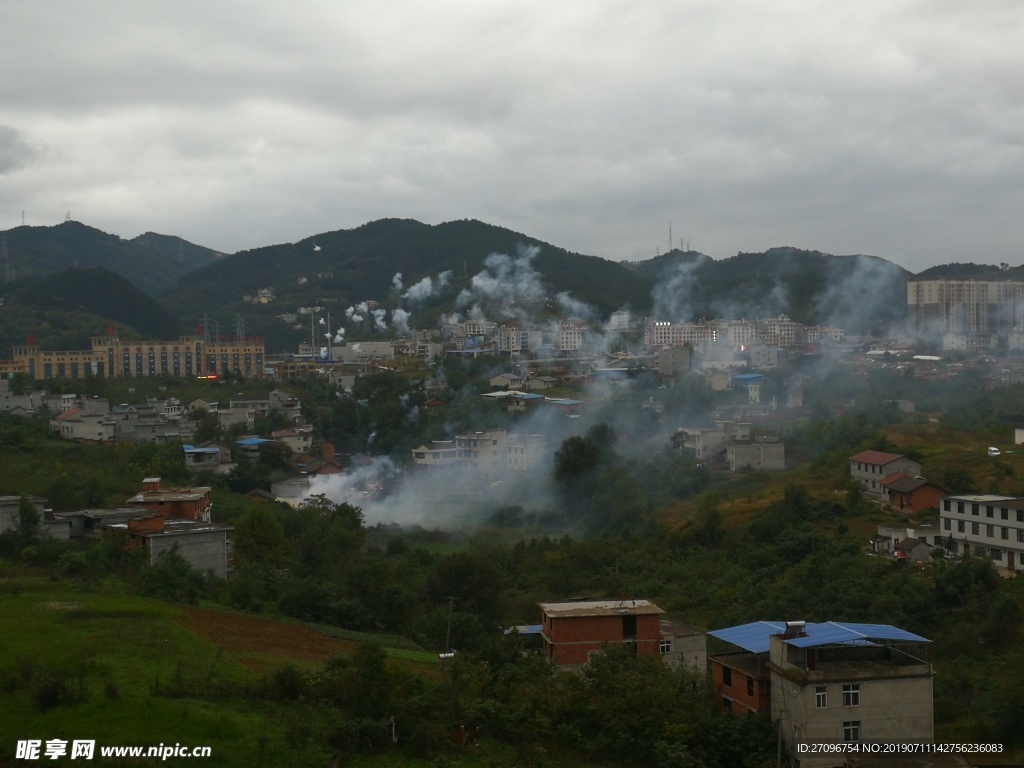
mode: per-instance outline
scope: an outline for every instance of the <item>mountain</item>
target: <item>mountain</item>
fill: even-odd
[[[8,267],[15,278],[42,276],[76,268],[102,267],[125,276],[146,292],[153,294],[189,272],[213,262],[222,255],[210,249],[195,245],[179,238],[147,233],[128,241],[74,221],[66,221],[57,225],[46,227],[21,226],[1,233],[6,247],[6,263],[0,263],[0,276],[6,275]]]
[[[828,324],[843,327],[851,334],[872,333],[900,321],[906,316],[906,283],[912,274],[892,263],[878,257],[863,255],[836,255],[779,246],[760,253],[740,253],[728,259],[714,260],[700,253],[673,251],[647,261],[627,265],[655,283],[653,313],[667,319],[695,319],[703,317],[755,318],[786,314],[796,321],[809,324]]]
[[[352,229],[325,233],[293,243],[239,252],[186,275],[159,295],[162,300],[193,325],[206,313],[226,328],[234,328],[234,315],[244,314],[249,331],[265,337],[270,350],[284,345],[292,349],[299,340],[308,338],[308,328],[296,329],[276,317],[283,313],[294,313],[298,307],[322,305],[338,319],[347,307],[372,299],[388,309],[397,306],[399,297],[392,280],[400,272],[406,288],[425,278],[451,271],[449,288],[413,308],[418,326],[432,325],[438,314],[453,308],[456,295],[484,268],[484,260],[492,253],[514,256],[534,246],[539,250],[530,262],[550,297],[565,291],[605,316],[625,305],[642,312],[650,307],[652,281],[617,262],[574,253],[517,232],[470,219],[429,226],[414,220],[384,219]],[[274,302],[263,305],[243,300],[263,289],[274,289]]]
[[[3,301],[0,311],[0,357],[9,358],[11,345],[24,343],[29,336],[35,337],[37,344],[48,349],[88,349],[91,336],[101,334],[113,326],[122,338],[174,339],[179,333],[179,321],[155,300],[140,290],[128,279],[107,269],[98,268],[69,270],[53,275],[20,279],[4,286]]]

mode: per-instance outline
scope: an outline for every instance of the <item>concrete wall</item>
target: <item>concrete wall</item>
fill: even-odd
[[[179,553],[196,569],[203,572],[209,570],[222,579],[227,577],[227,530],[210,530],[208,531],[180,532],[168,531],[161,534],[148,536],[146,546],[151,564],[155,563],[160,553],[171,549],[176,542],[179,546]]]

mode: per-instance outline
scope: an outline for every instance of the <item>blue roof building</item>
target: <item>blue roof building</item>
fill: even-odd
[[[733,651],[711,655],[712,680],[724,710],[770,712],[792,761],[799,761],[800,768],[826,768],[834,764],[834,756],[799,752],[799,745],[808,743],[877,742],[933,742],[933,669],[927,659],[928,639],[891,625],[833,621],[824,623],[759,621],[709,632],[711,636],[733,647]]]

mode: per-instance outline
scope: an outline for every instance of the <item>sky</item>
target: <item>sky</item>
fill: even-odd
[[[483,1],[475,0],[255,3],[176,0],[172,3],[46,1],[7,6],[0,38],[0,227],[58,224],[66,216],[125,238],[154,230],[226,252],[297,240],[383,218],[413,218],[429,224],[473,217],[575,251],[615,260],[648,258],[685,245],[719,259],[778,246],[878,255],[914,271],[950,261],[1024,264],[1024,5],[1016,0],[864,0],[854,3],[808,0]]]

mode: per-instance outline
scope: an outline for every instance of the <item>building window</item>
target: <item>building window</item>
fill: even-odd
[[[972,523],[972,535],[979,535],[980,528],[978,523]]]
[[[1009,536],[1009,529],[1006,527],[1002,527],[1001,530],[1001,539],[1006,540],[1008,540]]]
[[[755,682],[753,677],[747,676],[747,695],[753,697],[755,694]]]
[[[991,538],[995,536],[994,528],[995,527],[991,525],[987,525],[986,528],[986,536]]]
[[[1001,549],[992,548],[990,551],[991,560],[996,561],[1003,561],[1003,553]]]
[[[1024,542],[1024,529],[1017,529],[1016,534],[1017,543],[1018,542]]]
[[[842,688],[843,702],[843,706],[860,706],[860,684],[844,684]]]
[[[986,517],[991,518],[994,516],[994,508],[991,506],[986,506]]]
[[[1000,513],[1001,511],[1001,519],[1004,520],[1008,520],[1008,516],[1009,510],[1006,508],[1001,508]]]
[[[670,639],[662,639],[659,645],[660,653],[664,655],[672,652],[672,643]]]
[[[951,521],[949,518],[945,518],[943,521],[944,530],[948,530],[947,531],[951,530]]]
[[[1024,510],[1017,510],[1016,515],[1017,522],[1024,522]]]
[[[943,503],[943,507],[944,511],[949,512],[951,511],[951,501],[947,499]]]
[[[971,512],[973,516],[978,516],[980,512],[980,506],[977,504],[972,504],[971,507]]]
[[[854,742],[860,740],[860,721],[844,721],[843,726],[843,738],[845,742]]]
[[[723,666],[722,673],[723,685],[731,687],[732,683],[732,669]]]
[[[815,690],[815,700],[816,708],[827,708],[827,686],[817,686]]]
[[[964,533],[965,531],[965,525],[964,521],[958,521],[957,524],[957,529],[959,533]]]
[[[725,712],[733,712],[732,705],[732,701],[728,699],[723,699],[723,705]]]

